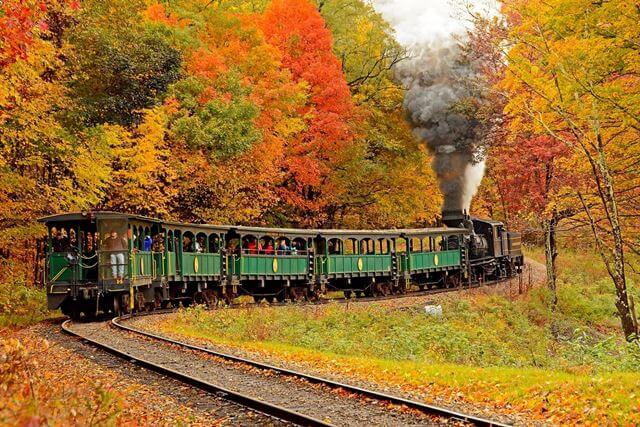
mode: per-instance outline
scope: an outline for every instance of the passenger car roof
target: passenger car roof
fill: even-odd
[[[351,236],[384,238],[389,237],[425,237],[431,235],[448,235],[465,233],[467,230],[463,228],[450,228],[440,227],[412,229],[361,230],[355,229],[304,229],[260,227],[206,224],[185,223],[174,221],[169,221],[138,215],[107,211],[95,211],[91,212],[80,212],[52,215],[37,219],[42,223],[77,221],[92,219],[124,219],[151,222],[185,230],[196,231],[208,230],[215,231],[234,231],[242,235],[253,235],[260,237],[267,235],[274,237],[284,236],[301,237],[313,237],[321,235],[326,238],[342,238]]]

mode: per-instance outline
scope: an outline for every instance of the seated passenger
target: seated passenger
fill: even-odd
[[[285,255],[288,253],[289,249],[289,247],[288,247],[285,239],[281,239],[276,249],[277,249],[277,254],[280,255]]]
[[[297,255],[298,251],[297,246],[297,242],[293,241],[291,247],[291,255]]]
[[[117,283],[122,283],[125,271],[125,253],[127,249],[127,243],[126,238],[118,236],[118,233],[114,230],[112,230],[109,236],[105,239],[104,246],[107,251],[110,252],[110,259],[112,274]]]
[[[218,242],[217,239],[211,239],[209,243],[209,251],[212,253],[217,253],[219,250]]]
[[[195,248],[194,249],[194,245],[190,237],[186,236],[184,236],[183,241],[183,252],[194,252]]]
[[[274,249],[273,244],[271,240],[269,240],[264,248],[264,253],[269,255],[270,254],[274,254]]]
[[[199,253],[203,253],[205,250],[206,245],[203,236],[199,236],[197,239],[197,241],[195,243],[195,251]]]
[[[251,238],[247,243],[245,247],[246,248],[246,252],[250,254],[257,254],[258,252],[258,250],[255,239]]]

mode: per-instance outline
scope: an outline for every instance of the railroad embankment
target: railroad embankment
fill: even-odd
[[[555,312],[550,309],[549,296],[544,286],[544,267],[538,261],[540,253],[534,253],[531,268],[532,286],[524,293],[516,292],[517,282],[496,287],[431,296],[416,300],[406,299],[387,301],[381,304],[331,304],[323,306],[222,310],[208,312],[195,308],[169,315],[146,325],[164,333],[193,340],[298,369],[341,378],[432,402],[463,407],[470,405],[488,411],[520,416],[522,420],[539,420],[558,424],[609,421],[626,424],[640,423],[640,350],[635,344],[627,344],[620,335],[618,320],[612,312],[613,296],[608,278],[594,256],[577,253],[561,256],[559,301]],[[426,315],[425,304],[442,306],[442,316]],[[140,325],[151,320],[139,319]]]

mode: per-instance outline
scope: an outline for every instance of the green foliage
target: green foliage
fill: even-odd
[[[34,287],[28,284],[25,278],[16,267],[15,262],[8,260],[0,260],[0,269],[2,269],[2,274],[0,274],[0,327],[17,326],[27,326],[38,322],[52,315],[47,309],[46,302],[46,293],[44,289]]]
[[[69,35],[70,41],[77,53],[74,57],[77,74],[72,84],[73,96],[79,100],[80,115],[87,125],[103,123],[129,125],[140,122],[142,116],[141,109],[151,107],[157,104],[169,85],[180,77],[181,57],[179,51],[169,45],[168,41],[158,32],[148,30],[143,24],[140,14],[142,3],[120,0],[101,5],[96,2],[89,2],[83,8],[78,24]]]
[[[184,108],[174,116],[171,125],[171,130],[175,137],[194,149],[203,149],[215,156],[226,157],[237,155],[245,151],[254,143],[260,139],[260,132],[255,126],[254,122],[258,115],[259,109],[249,98],[250,92],[240,84],[238,76],[230,75],[223,81],[216,84],[217,90],[226,93],[226,98],[215,98],[201,105],[197,100],[203,96],[206,86],[199,82],[194,78],[184,79],[173,86],[172,93]]]

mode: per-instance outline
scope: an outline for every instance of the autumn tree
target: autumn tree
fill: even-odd
[[[406,51],[395,39],[393,29],[373,7],[370,3],[360,0],[323,0],[316,3],[333,36],[333,51],[339,59],[352,95],[359,120],[355,121],[356,135],[348,163],[338,171],[335,187],[339,194],[334,205],[329,208],[333,223],[353,227],[396,227],[433,223],[440,211],[441,199],[426,150],[416,141],[403,115],[404,88],[394,77],[394,67],[409,56]]]
[[[505,12],[511,24],[507,48],[504,52],[509,67],[501,85],[510,97],[504,112],[514,119],[510,122],[511,132],[547,136],[548,144],[564,144],[580,161],[576,166],[578,173],[588,176],[588,185],[574,188],[574,194],[582,213],[582,221],[590,227],[596,248],[615,286],[617,309],[625,337],[636,337],[637,331],[627,287],[628,251],[637,252],[637,198],[640,131],[640,82],[637,72],[640,66],[639,11],[633,4],[623,1],[593,2],[581,0],[556,0],[549,2],[514,1],[506,2]]]
[[[547,286],[551,294],[551,308],[555,310],[557,303],[557,238],[560,222],[575,215],[577,211],[571,191],[580,181],[571,165],[571,149],[548,135],[540,135],[523,129],[519,132],[510,132],[513,118],[503,112],[509,101],[509,94],[500,86],[505,78],[508,65],[503,54],[503,42],[507,36],[509,21],[480,14],[469,8],[469,12],[474,25],[469,31],[463,50],[466,60],[473,65],[477,72],[474,78],[468,83],[474,87],[477,98],[482,100],[476,110],[477,119],[489,124],[487,150],[488,168],[480,198],[476,199],[474,206],[478,211],[478,205],[486,205],[486,213],[493,218],[502,217],[507,225],[513,228],[543,230],[546,262]]]
[[[77,18],[77,22],[68,38],[74,49],[75,54],[71,56],[75,74],[70,86],[74,98],[78,100],[77,117],[86,125],[106,123],[127,125],[138,124],[143,118],[142,110],[158,104],[169,85],[180,78],[181,57],[179,51],[170,45],[163,35],[142,23],[142,12],[146,3],[142,1],[129,1],[119,0],[107,2],[87,0],[83,2],[82,12]]]
[[[352,122],[355,118],[349,90],[340,63],[332,52],[332,37],[317,9],[309,1],[274,0],[265,11],[261,26],[268,42],[280,49],[282,66],[290,71],[294,82],[305,82],[309,87],[309,100],[301,112],[306,118],[306,129],[301,135],[287,145],[284,163],[285,180],[281,195],[289,208],[290,215],[299,222],[321,224],[324,218],[313,217],[322,213],[324,208],[331,203],[331,174],[344,160],[344,154],[353,142],[354,136]],[[304,209],[313,214],[305,218]]]

